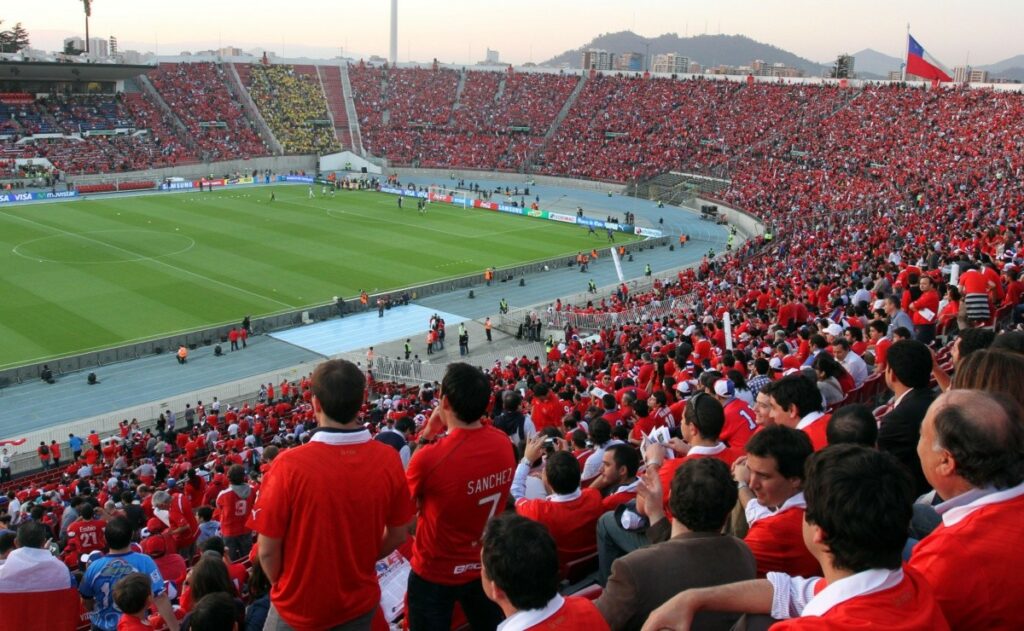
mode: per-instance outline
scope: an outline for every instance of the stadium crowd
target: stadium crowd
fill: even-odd
[[[577,77],[558,74],[439,70],[375,67],[360,63],[349,67],[364,142],[371,153],[387,156],[392,163],[432,167],[447,167],[454,163],[472,169],[519,169],[542,144],[544,136],[579,81]]]
[[[293,66],[283,65],[252,65],[250,70],[251,84],[247,86],[263,117],[287,153],[328,153],[338,147],[322,90],[315,73],[311,75],[297,72]]]
[[[545,155],[545,169],[578,177],[626,179],[678,168],[729,168],[733,178],[722,199],[760,217],[770,233],[639,293],[623,292],[604,304],[560,305],[557,311],[596,316],[656,304],[669,308],[655,319],[610,323],[589,340],[567,322],[564,340],[545,355],[479,368],[452,363],[442,383],[419,388],[371,382],[351,363],[329,360],[298,382],[272,386],[238,409],[215,402],[161,418],[153,430],[125,422],[120,436],[104,445],[95,434],[37,448],[44,474],[7,483],[6,532],[0,534],[0,594],[77,589],[96,629],[135,628],[132,616],[176,629],[185,615],[191,629],[384,629],[375,564],[397,552],[410,562],[404,613],[409,629],[446,629],[465,622],[480,629],[596,629],[729,628],[745,614],[747,627],[943,629],[1018,628],[1024,621],[1019,605],[1024,473],[1024,331],[994,331],[1021,319],[1023,248],[1020,209],[1020,96],[984,91],[868,87],[853,94],[830,88],[600,78],[589,81]],[[488,124],[471,109],[486,107],[493,77],[463,91],[469,111],[452,110],[459,75],[445,71],[435,101],[431,72],[352,68],[353,81],[368,129],[410,158],[440,165],[462,164],[467,146],[477,146],[480,164],[493,165],[503,148],[444,126]],[[404,121],[430,121],[423,131],[384,123],[383,111]],[[404,102],[403,89],[423,97]]]
[[[266,155],[268,151],[246,116],[241,104],[232,96],[227,87],[224,70],[218,65],[211,63],[161,63],[156,70],[148,75],[154,86],[175,115],[185,124],[194,139],[211,160],[243,159]]]
[[[196,160],[177,138],[152,104],[140,92],[113,96],[101,95],[52,96],[47,99],[0,103],[0,134],[7,136],[0,145],[8,171],[13,176],[26,176],[26,172],[14,168],[16,158],[46,158],[60,171],[71,175],[129,171],[187,163]],[[64,137],[42,137],[20,145],[18,141],[36,134],[62,134]],[[87,135],[96,131],[110,132],[106,134]],[[147,130],[139,135],[138,130]]]

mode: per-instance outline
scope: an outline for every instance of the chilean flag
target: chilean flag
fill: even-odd
[[[906,69],[907,74],[911,74],[925,79],[929,79],[947,82],[952,81],[951,77],[940,62],[926,52],[923,48],[913,37],[908,34],[909,39]]]

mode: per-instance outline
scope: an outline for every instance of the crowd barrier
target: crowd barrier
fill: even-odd
[[[466,356],[454,356],[443,362],[419,361],[404,360],[399,358],[375,357],[372,368],[374,377],[377,381],[394,381],[412,385],[428,383],[441,382],[449,363],[458,362],[465,362],[483,369],[489,369],[497,362],[505,363],[515,358],[526,356],[531,358],[544,356],[544,348],[541,343],[521,345],[498,352],[488,352],[472,351]],[[448,344],[457,343],[452,337]]]

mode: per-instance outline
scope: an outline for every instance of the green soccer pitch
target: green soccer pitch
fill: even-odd
[[[204,193],[155,194],[112,199],[82,199],[58,203],[0,206],[0,243],[4,258],[0,289],[0,369],[238,321],[247,313],[254,317],[326,303],[336,294],[350,299],[361,290],[386,291],[437,280],[482,272],[488,266],[499,267],[571,254],[605,243],[580,226],[434,203],[421,215],[412,199],[400,210],[394,195],[340,190],[335,196],[308,198],[307,186],[239,187]],[[620,242],[636,239],[619,232]]]

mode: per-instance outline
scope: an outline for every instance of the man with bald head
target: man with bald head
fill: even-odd
[[[976,390],[953,390],[940,396],[930,407],[924,419],[917,449],[925,478],[944,501],[935,507],[943,522],[914,548],[909,566],[924,575],[934,588],[937,600],[952,629],[1007,629],[1024,627],[1024,609],[1019,605],[1024,583],[1020,569],[1024,564],[1024,520],[1020,519],[1024,511],[1024,415],[1019,404],[1007,398]]]

